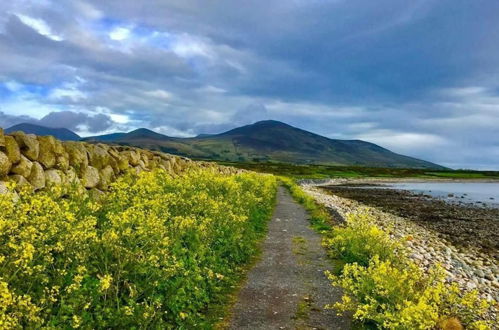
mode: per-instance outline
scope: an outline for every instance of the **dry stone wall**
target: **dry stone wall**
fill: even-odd
[[[60,184],[77,182],[87,189],[107,190],[110,184],[119,176],[130,170],[138,172],[160,168],[174,175],[180,174],[187,169],[193,167],[212,167],[221,172],[228,174],[238,172],[235,168],[220,166],[205,162],[195,162],[189,159],[160,152],[125,146],[114,146],[103,144],[92,144],[84,142],[60,141],[51,136],[38,136],[21,132],[13,132],[7,136],[0,127],[0,192],[5,191],[6,182],[15,182],[18,188],[28,185],[35,190],[42,189],[52,184]]]

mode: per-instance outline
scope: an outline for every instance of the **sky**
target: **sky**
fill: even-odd
[[[346,139],[361,139],[378,144],[396,152],[431,161],[454,168],[499,169],[499,0],[254,0],[162,0],[148,1],[126,0],[11,0],[0,2],[0,127],[8,127],[21,122],[30,122],[52,127],[66,127],[86,136],[146,127],[167,135],[185,137],[205,133],[216,133],[260,120],[275,119],[331,138]]]

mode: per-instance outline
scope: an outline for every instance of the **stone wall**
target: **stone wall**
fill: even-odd
[[[237,169],[217,165],[205,162],[195,162],[187,158],[172,155],[156,151],[152,151],[126,146],[114,146],[103,144],[92,144],[83,142],[65,141],[60,141],[51,136],[37,136],[20,132],[15,132],[6,135],[0,127],[0,190],[5,189],[5,182],[13,181],[20,187],[28,185],[35,190],[42,189],[49,185],[54,184],[77,182],[87,189],[107,190],[110,183],[120,175],[130,170],[140,172],[160,168],[165,170],[173,175],[179,174],[191,167],[213,167],[223,173],[236,173]]]

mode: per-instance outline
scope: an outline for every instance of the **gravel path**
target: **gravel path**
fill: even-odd
[[[339,300],[342,292],[337,288],[333,288],[323,272],[331,268],[330,263],[321,245],[321,237],[309,227],[308,215],[304,209],[294,201],[290,195],[283,187],[279,187],[277,198],[278,202],[272,219],[269,225],[268,237],[264,243],[261,259],[249,273],[247,281],[240,293],[234,307],[229,329],[351,329],[349,318],[337,316],[335,311],[323,309],[325,305]]]

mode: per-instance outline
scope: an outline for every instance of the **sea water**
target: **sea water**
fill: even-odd
[[[386,184],[387,188],[406,190],[418,193],[422,193],[446,200],[450,202],[464,202],[478,204],[485,204],[494,207],[499,207],[499,182],[401,182],[399,183],[392,183]]]

